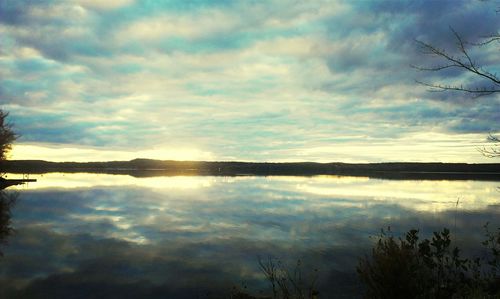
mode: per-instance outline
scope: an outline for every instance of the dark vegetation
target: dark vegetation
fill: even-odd
[[[7,118],[9,114],[0,109],[0,162],[6,159],[6,155],[9,150],[11,149],[12,143],[16,140],[17,136],[12,129],[12,124],[7,121]]]
[[[294,267],[290,268],[286,266],[283,262],[275,258],[270,257],[264,260],[259,258],[258,262],[260,268],[271,288],[270,295],[253,296],[246,293],[238,288],[234,287],[230,296],[230,299],[315,299],[319,297],[319,293],[316,288],[316,282],[318,278],[318,269],[309,269],[311,273],[305,273],[301,260],[298,260]]]
[[[11,208],[15,203],[17,199],[17,193],[8,193],[0,189],[0,246],[6,244],[9,236],[13,233],[13,229],[11,225]],[[3,256],[2,252],[0,247],[0,256]]]
[[[356,271],[362,284],[360,291],[365,298],[389,299],[394,298],[416,299],[421,298],[445,299],[450,298],[500,298],[500,227],[495,231],[491,231],[487,223],[484,227],[484,241],[480,244],[482,248],[476,256],[465,257],[458,247],[454,246],[450,230],[445,228],[439,232],[434,232],[431,238],[421,239],[417,229],[410,230],[402,237],[395,237],[391,232],[390,228],[381,231],[370,255],[360,258]],[[299,299],[328,298],[321,295],[315,287],[315,283],[318,277],[315,269],[312,275],[306,276],[302,273],[300,260],[295,268],[289,270],[278,260],[270,258],[266,260],[259,260],[260,267],[271,288],[268,297],[256,297],[240,292],[235,293],[231,298],[248,298]]]
[[[292,270],[290,270],[284,266],[282,262],[276,259],[268,258],[266,261],[259,259],[259,265],[262,272],[265,276],[267,280],[271,285],[272,289],[272,298],[292,299],[312,299],[318,297],[319,293],[316,289],[315,284],[318,277],[318,270],[314,269],[312,274],[306,276],[303,271],[300,259]]]
[[[372,250],[372,254],[360,260],[357,270],[361,280],[366,285],[366,297],[371,298],[500,298],[500,228],[495,232],[490,231],[486,223],[485,228],[485,240],[482,244],[485,250],[484,255],[471,258],[463,257],[459,248],[452,246],[452,241],[449,230],[445,228],[440,232],[434,232],[432,239],[419,239],[419,231],[414,229],[407,232],[404,238],[396,238],[389,232],[383,230]]]
[[[16,173],[83,172],[97,173],[124,174],[140,177],[171,175],[211,175],[220,176],[261,175],[287,175],[291,176],[330,175],[365,176],[389,179],[460,179],[489,180],[500,181],[500,163],[480,164],[452,163],[377,163],[359,164],[337,163],[312,163],[308,162],[292,163],[261,163],[239,162],[208,162],[186,161],[165,161],[145,159],[136,159],[129,161],[95,162],[80,163],[76,162],[53,162],[29,160],[5,161],[3,167],[7,172]]]
[[[0,191],[10,186],[14,185],[21,184],[27,181],[36,181],[34,180],[7,180],[3,177],[6,171],[5,162],[6,164],[7,153],[11,150],[12,144],[18,137],[18,135],[14,131],[10,122],[8,122],[7,118],[9,114],[0,109]]]

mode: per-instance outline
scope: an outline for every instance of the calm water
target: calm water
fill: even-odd
[[[12,207],[12,226],[15,230],[7,245],[0,245],[4,255],[0,260],[0,298],[29,298],[228,298],[232,288],[270,294],[270,289],[259,269],[258,258],[274,257],[292,269],[299,259],[304,277],[311,277],[317,268],[320,298],[351,297],[360,294],[361,288],[355,274],[355,266],[359,257],[369,253],[373,238],[382,228],[389,226],[396,234],[417,226],[425,236],[445,226],[453,230],[455,240],[465,248],[472,248],[483,239],[482,226],[487,220],[500,227],[500,194],[497,182],[459,181],[392,181],[366,178],[344,177],[173,177],[135,178],[127,176],[84,174],[48,174],[37,177],[39,182],[7,191],[18,193],[17,203]]]

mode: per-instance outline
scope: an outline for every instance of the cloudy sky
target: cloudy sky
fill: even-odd
[[[468,41],[477,43],[479,37],[494,33],[500,26],[499,1],[295,1],[273,0],[267,1],[191,0],[187,1],[81,0],[56,1],[0,0],[0,107],[9,112],[17,132],[21,135],[11,155],[13,159],[84,160],[130,159],[140,157],[167,159],[272,161],[335,161],[358,162],[400,161],[495,162],[481,156],[477,150],[488,134],[500,132],[500,98],[496,96],[473,98],[469,95],[457,93],[433,93],[414,81],[482,86],[488,84],[455,69],[439,73],[422,72],[410,67],[439,65],[440,61],[422,53],[415,40],[426,41],[457,55],[452,28]],[[474,61],[492,73],[499,71],[498,43],[470,50]]]

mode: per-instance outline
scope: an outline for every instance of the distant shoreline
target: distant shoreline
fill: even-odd
[[[307,176],[324,175],[359,176],[388,179],[427,180],[475,180],[500,181],[500,163],[475,164],[459,163],[426,163],[410,162],[368,163],[342,163],[338,162],[328,163],[304,162],[280,163],[252,162],[214,162],[192,161],[166,161],[147,159],[136,159],[129,161],[87,162],[51,162],[39,160],[15,160],[3,161],[0,168],[3,172],[33,174],[39,174],[55,172],[73,173],[80,172],[91,173],[124,174],[139,177],[170,176]]]

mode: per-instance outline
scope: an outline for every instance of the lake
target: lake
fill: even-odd
[[[139,178],[124,175],[51,173],[37,176],[38,182],[5,190],[9,194],[17,194],[17,200],[11,208],[11,226],[16,230],[0,248],[4,255],[0,259],[0,298],[230,298],[230,293],[236,289],[257,295],[270,295],[270,286],[259,267],[259,262],[272,258],[293,274],[298,262],[305,281],[315,278],[321,298],[350,298],[360,296],[362,291],[355,269],[358,259],[369,253],[380,229],[390,227],[396,236],[412,228],[419,228],[424,237],[446,226],[451,229],[453,238],[465,251],[478,252],[477,246],[484,237],[483,225],[489,221],[494,228],[500,226],[500,195],[498,182],[431,180],[427,181],[387,180],[358,177],[321,176],[309,177],[232,177],[186,176]]]

